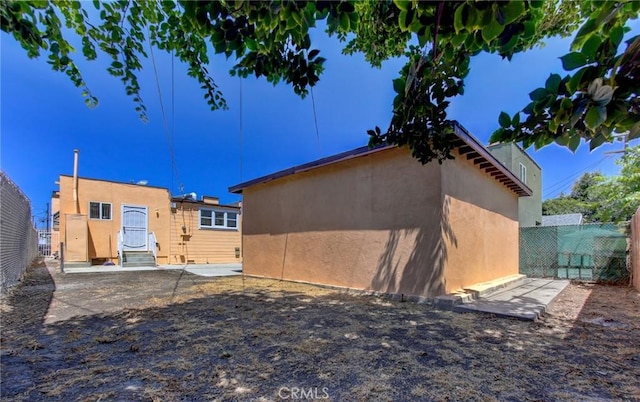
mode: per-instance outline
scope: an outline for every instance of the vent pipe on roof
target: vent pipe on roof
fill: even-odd
[[[78,162],[79,150],[74,148],[74,156],[73,179],[73,199],[75,211],[76,214],[79,214],[79,210],[78,189]]]

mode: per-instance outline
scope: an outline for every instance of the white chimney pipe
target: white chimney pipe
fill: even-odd
[[[78,189],[78,162],[79,150],[74,148],[74,156],[73,179],[73,197],[75,212],[77,214],[79,214],[79,210]]]

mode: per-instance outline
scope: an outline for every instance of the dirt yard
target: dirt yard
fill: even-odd
[[[543,319],[535,323],[439,311],[429,306],[337,292],[322,288],[269,280],[198,277],[182,271],[130,272],[103,274],[60,274],[56,267],[31,266],[25,280],[1,300],[2,324],[1,347],[1,400],[132,401],[288,400],[313,399],[358,401],[411,400],[640,400],[640,294],[627,288],[572,284],[563,292]]]

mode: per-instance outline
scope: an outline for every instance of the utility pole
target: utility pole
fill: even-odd
[[[612,136],[615,138],[623,137],[623,148],[622,150],[614,151],[608,151],[602,153],[607,155],[614,154],[623,154],[627,151],[629,143],[628,141],[628,137],[629,133],[625,132],[626,133],[616,134]]]
[[[49,202],[47,202],[46,215],[46,219],[45,217],[46,223],[46,229],[47,233],[49,233],[50,227],[50,212],[49,208],[50,206]]]

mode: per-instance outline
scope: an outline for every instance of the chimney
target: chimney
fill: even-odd
[[[206,204],[215,205],[219,205],[219,197],[209,196],[204,195],[203,197],[202,195],[202,201]]]
[[[73,179],[73,197],[75,212],[77,214],[79,214],[79,210],[78,189],[78,162],[79,150],[74,148],[74,156]]]

